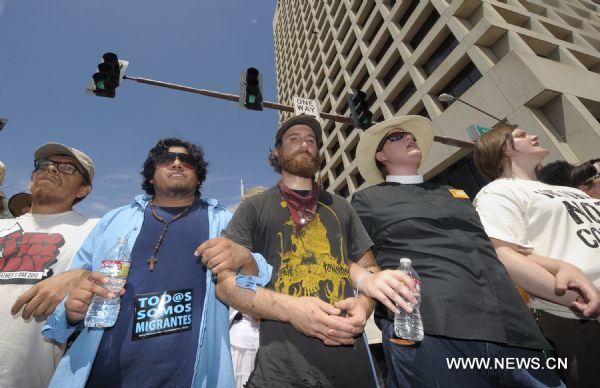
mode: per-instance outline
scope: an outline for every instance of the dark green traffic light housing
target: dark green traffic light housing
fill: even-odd
[[[372,119],[373,113],[369,110],[369,106],[366,100],[366,94],[362,91],[358,91],[355,93],[347,93],[347,99],[348,105],[350,109],[350,113],[353,126],[357,128],[367,129],[372,126]]]
[[[240,92],[240,106],[253,110],[263,110],[262,83],[262,78],[258,69],[252,67],[241,73]]]
[[[97,72],[93,74],[93,84],[91,90],[96,96],[114,98],[116,94],[116,88],[119,86],[120,80],[124,75],[126,65],[126,61],[120,61],[115,53],[109,52],[102,55],[103,62],[98,65]]]

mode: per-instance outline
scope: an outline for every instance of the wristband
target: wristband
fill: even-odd
[[[238,287],[248,289],[255,291],[256,291],[257,284],[259,279],[257,276],[250,276],[239,273],[236,276],[236,283]]]
[[[355,295],[358,296],[360,293],[360,285],[367,275],[373,275],[373,272],[369,271],[367,271],[360,275],[357,281],[357,283]]]

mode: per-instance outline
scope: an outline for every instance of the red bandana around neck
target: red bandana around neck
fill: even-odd
[[[281,192],[289,210],[296,227],[296,234],[300,233],[302,228],[310,223],[315,217],[317,210],[317,203],[319,191],[318,185],[313,180],[312,184],[312,188],[307,196],[303,196],[284,185],[281,180],[278,184]]]

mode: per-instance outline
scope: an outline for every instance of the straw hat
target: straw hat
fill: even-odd
[[[376,151],[378,146],[384,137],[395,130],[401,129],[413,134],[422,153],[422,161],[426,159],[433,142],[434,132],[433,126],[431,121],[425,117],[414,115],[406,116],[395,117],[376,124],[365,131],[362,135],[358,144],[357,149],[356,156],[358,168],[361,175],[366,181],[368,185],[374,185],[383,182],[384,178],[377,167],[375,157]]]

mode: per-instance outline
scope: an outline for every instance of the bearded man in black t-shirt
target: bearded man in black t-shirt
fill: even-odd
[[[411,290],[402,284],[411,282],[404,274],[398,271],[380,272],[370,251],[372,243],[355,212],[345,199],[322,190],[313,179],[318,167],[318,148],[321,144],[321,127],[317,120],[308,116],[296,116],[283,123],[277,132],[275,146],[268,159],[281,177],[278,185],[241,203],[226,231],[227,237],[252,251],[261,253],[273,267],[273,274],[267,288],[257,288],[256,293],[235,286],[232,275],[218,275],[217,295],[239,310],[260,318],[260,343],[255,368],[245,387],[373,387],[377,385],[366,343],[362,338],[354,339],[361,333],[374,305],[371,299],[365,296],[353,297],[353,287],[365,294],[380,299],[394,310],[396,303],[404,303],[397,290],[408,299],[413,298]]]

